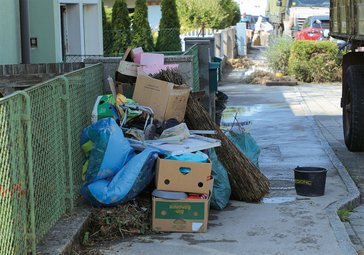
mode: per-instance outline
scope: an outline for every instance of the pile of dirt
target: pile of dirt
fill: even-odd
[[[244,83],[251,84],[266,84],[266,82],[271,80],[275,78],[275,76],[273,73],[264,71],[256,71],[251,74],[244,79]]]
[[[228,68],[235,69],[247,69],[253,65],[254,64],[253,61],[246,57],[238,57],[240,58],[229,59],[227,60],[226,65]]]
[[[152,232],[151,221],[152,210],[151,195],[149,194],[142,194],[135,199],[123,204],[114,207],[104,208],[92,208],[91,217],[89,227],[83,235],[82,246],[75,254],[90,255],[97,255],[102,254],[92,247],[103,242],[113,241],[129,237],[148,234]]]
[[[289,76],[281,76],[279,77],[274,74],[270,72],[262,71],[256,71],[244,79],[244,82],[248,84],[264,84],[262,85],[272,82],[276,82],[278,83],[283,82],[281,83],[288,82],[296,82],[296,80]]]

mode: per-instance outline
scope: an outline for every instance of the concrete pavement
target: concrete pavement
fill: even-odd
[[[270,194],[260,203],[255,204],[235,201],[231,201],[230,207],[222,211],[211,211],[208,232],[201,234],[187,234],[167,233],[124,240],[114,245],[100,248],[101,254],[231,254],[356,254],[355,248],[350,241],[344,226],[336,214],[337,210],[344,205],[358,202],[359,193],[346,171],[321,133],[314,116],[316,111],[321,111],[320,107],[310,101],[315,97],[309,93],[313,88],[304,86],[294,87],[269,87],[257,85],[246,85],[230,83],[224,85],[219,89],[229,95],[229,107],[234,107],[239,114],[239,118],[243,121],[251,120],[253,124],[249,130],[261,148],[260,167],[262,172],[270,179],[272,188]],[[309,197],[297,196],[294,189],[293,176],[293,169],[297,166],[314,166],[328,168],[325,195],[320,197]],[[332,109],[329,104],[323,109]],[[324,110],[321,115],[326,116]],[[329,97],[326,101],[331,102]]]

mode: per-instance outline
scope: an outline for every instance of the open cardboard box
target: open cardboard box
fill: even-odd
[[[128,47],[124,54],[122,59],[119,64],[118,69],[117,71],[123,75],[135,77],[137,77],[137,69],[139,66],[139,64],[135,63],[133,59],[134,59],[132,49]]]
[[[207,232],[208,219],[210,203],[212,192],[212,185],[211,187],[210,194],[208,199],[193,199],[173,200],[153,197],[152,212],[153,210],[152,225],[152,230],[160,232]]]
[[[177,191],[190,193],[203,194],[209,194],[213,181],[211,175],[211,162],[202,163],[196,162],[190,162],[175,160],[171,160],[158,158],[156,168],[156,185],[157,189],[161,190],[170,191]]]
[[[148,106],[152,108],[154,112],[154,118],[160,121],[168,120],[172,118],[177,119],[180,123],[184,118],[188,99],[191,89],[188,85],[178,85],[160,80],[144,75],[138,75],[134,91],[133,98],[137,103],[144,106]]]

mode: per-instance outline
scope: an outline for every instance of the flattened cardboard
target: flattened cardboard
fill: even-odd
[[[211,194],[208,199],[193,199],[175,200],[171,200],[153,197],[153,203],[152,207],[153,209],[152,227],[154,231],[165,232],[207,232],[208,218]]]
[[[170,191],[178,191],[190,193],[205,194],[209,194],[210,189],[213,182],[211,175],[211,162],[206,163],[188,162],[175,160],[171,160],[158,158],[156,168],[156,185],[157,189],[161,190]],[[187,174],[183,174],[183,169],[188,169],[191,171]]]
[[[133,98],[138,104],[151,107],[154,112],[154,118],[160,121],[163,121],[172,118],[174,118],[181,122],[183,121],[187,105],[190,89],[187,85],[176,86],[172,83],[166,82],[161,80],[155,79],[145,75],[138,75],[134,92]]]

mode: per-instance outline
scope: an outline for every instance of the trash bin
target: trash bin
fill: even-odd
[[[324,195],[326,178],[327,169],[318,167],[301,167],[297,166],[294,170],[295,184],[296,194],[303,196],[309,196],[311,197]]]
[[[224,58],[219,57],[215,57],[217,56],[213,57],[213,61],[219,63],[218,74],[218,81],[221,81],[222,73],[222,69],[221,67],[222,63],[221,63],[223,59]]]
[[[209,62],[209,87],[210,93],[216,92],[217,91],[218,83],[218,73],[219,63],[217,62]]]

